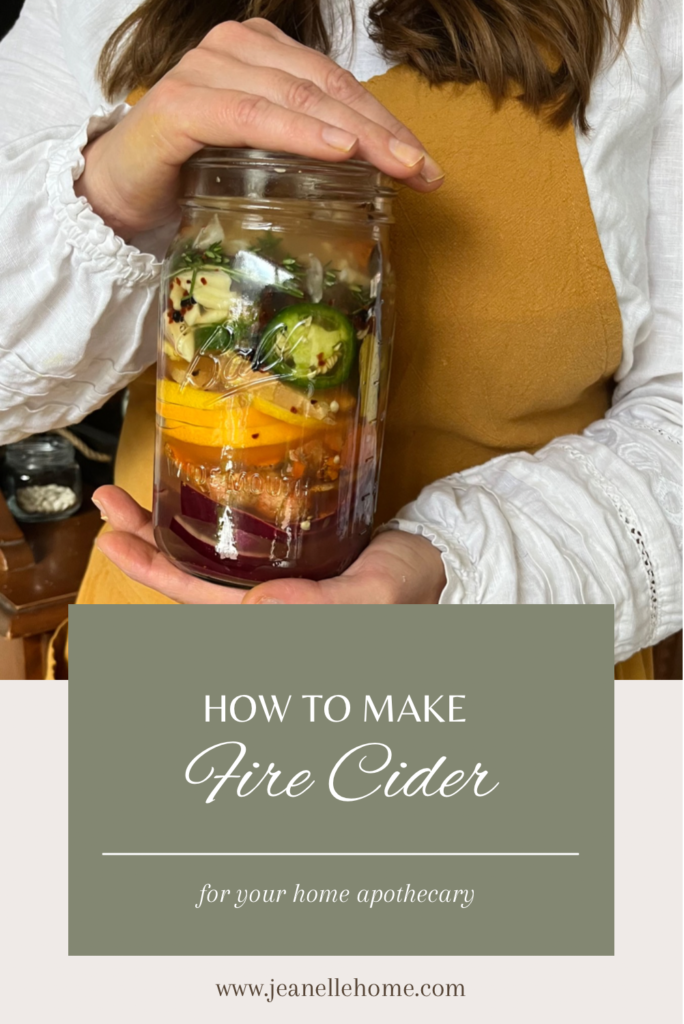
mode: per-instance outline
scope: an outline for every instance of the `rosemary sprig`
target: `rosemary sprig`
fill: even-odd
[[[251,251],[260,254],[271,256],[280,245],[282,241],[282,238],[269,229],[264,235],[260,236],[253,245],[249,247]]]
[[[283,267],[295,276],[298,277],[303,277],[306,272],[305,268],[293,257],[285,257],[280,260]]]
[[[279,291],[294,297],[300,298],[304,297],[304,292],[292,282],[277,282],[272,286]]]
[[[170,279],[181,272],[193,274],[188,296],[193,296],[197,276],[204,270],[219,270],[238,282],[249,282],[253,280],[250,274],[230,266],[231,258],[223,252],[221,242],[217,242],[205,250],[187,249],[181,254],[175,267],[169,274]],[[298,298],[304,297],[304,293],[294,280],[276,281],[272,284],[277,290]],[[304,276],[305,270],[297,261],[290,257],[281,260],[283,268],[295,278],[299,279]],[[251,251],[257,252],[256,247],[252,247]]]

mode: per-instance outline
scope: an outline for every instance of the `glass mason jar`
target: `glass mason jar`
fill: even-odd
[[[56,434],[33,436],[7,446],[5,450],[5,463],[3,473],[3,489],[10,509],[17,520],[29,522],[66,519],[76,512],[80,506],[82,497],[81,472],[75,458],[74,447],[68,440]]]
[[[203,149],[186,167],[182,222],[163,266],[157,396],[157,437],[154,523],[157,543],[172,561],[186,571],[214,581],[246,586],[281,577],[322,579],[344,572],[368,543],[373,526],[386,405],[394,311],[394,285],[388,245],[393,191],[390,180],[363,161],[332,164],[255,150]]]

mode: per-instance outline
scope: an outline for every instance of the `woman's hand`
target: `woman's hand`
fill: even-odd
[[[150,515],[119,487],[105,486],[95,492],[94,501],[112,529],[96,540],[99,550],[132,579],[181,603],[196,604],[436,604],[446,582],[440,553],[428,540],[399,531],[388,531],[377,536],[348,570],[340,576],[320,582],[292,579],[267,582],[247,591],[206,582],[180,571],[158,550],[154,538]]]
[[[76,183],[76,193],[87,198],[94,210],[125,239],[176,217],[180,167],[204,146],[251,147],[337,162],[353,157],[364,158],[382,171],[423,192],[438,187],[444,173],[425,152],[416,138],[349,73],[325,56],[298,43],[264,19],[252,19],[243,23],[225,22],[216,27],[167,74],[149,92],[117,126],[94,141],[85,149],[85,170]]]

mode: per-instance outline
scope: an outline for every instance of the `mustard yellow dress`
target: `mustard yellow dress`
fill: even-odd
[[[607,412],[622,348],[622,324],[616,296],[594,222],[572,126],[559,131],[523,107],[513,95],[496,110],[481,84],[432,87],[410,69],[395,68],[365,84],[416,135],[447,172],[444,186],[428,198],[403,188],[396,199],[393,258],[399,284],[397,326],[377,522],[385,522],[429,483],[511,451],[533,452],[559,436],[579,433]],[[154,372],[148,371],[133,384],[116,467],[116,482],[146,507],[151,508],[154,434]],[[78,603],[127,604],[162,604],[174,602],[129,579],[94,550]],[[616,678],[653,678],[651,652],[643,651],[616,667]]]

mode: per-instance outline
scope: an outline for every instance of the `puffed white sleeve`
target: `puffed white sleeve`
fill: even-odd
[[[56,0],[27,0],[18,23],[0,45],[0,308],[0,445],[43,430],[75,423],[138,375],[155,357],[154,307],[162,237],[148,236],[149,251],[124,243],[73,190],[84,165],[82,151],[88,141],[117,122],[127,111],[126,105],[94,111],[71,72],[64,55]]]
[[[603,247],[621,298],[625,328],[624,353],[612,406],[604,420],[592,424],[581,436],[559,437],[535,454],[511,454],[431,484],[388,525],[425,536],[441,550],[447,579],[441,603],[568,603],[613,604],[615,609],[615,661],[619,662],[681,628],[681,152],[681,73],[677,26],[660,21],[659,74],[640,85],[656,99],[657,115],[645,126],[647,100],[641,115],[626,103],[635,100],[634,79],[624,86],[624,98],[616,93],[604,103],[609,121],[617,109],[633,116],[648,140],[644,171],[643,219],[628,176],[639,173],[639,159],[624,151],[631,137],[617,126],[600,159],[615,188],[626,188],[624,202],[612,202],[616,244]],[[630,201],[637,225],[642,218],[644,231],[633,232],[618,223]],[[585,143],[586,173],[598,173],[589,154],[601,148],[591,139]],[[620,85],[615,77],[603,86],[606,93]],[[639,145],[634,129],[630,144]]]

